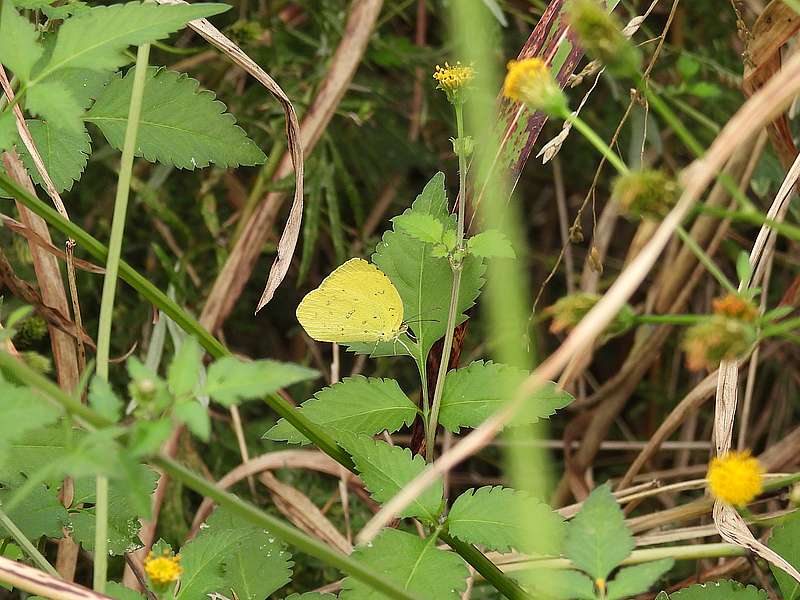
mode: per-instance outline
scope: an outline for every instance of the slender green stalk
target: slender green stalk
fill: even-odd
[[[800,318],[793,318],[777,323],[765,326],[762,330],[763,337],[773,337],[782,335],[790,332],[800,327]]]
[[[764,225],[793,240],[800,241],[800,227],[787,223],[775,221],[774,219],[765,218],[761,213],[753,211],[735,211],[703,204],[699,204],[695,207],[695,211],[729,219],[735,221],[748,223],[756,225]]]
[[[309,555],[313,556],[363,582],[382,594],[400,600],[418,600],[417,596],[398,587],[393,583],[380,576],[379,572],[313,538],[296,528],[262,511],[257,507],[222,489],[167,457],[160,456],[150,461],[171,477],[236,514],[259,526],[267,529],[283,540]]]
[[[622,160],[590,126],[577,115],[566,109],[561,118],[567,121],[587,139],[608,161],[621,175],[627,174],[629,169]]]
[[[445,378],[448,370],[456,321],[461,280],[463,266],[462,261],[465,224],[466,186],[466,158],[464,136],[463,101],[459,98],[454,105],[456,117],[458,143],[456,145],[459,164],[459,184],[456,251],[460,254],[458,259],[450,259],[453,276],[450,301],[441,358],[428,421],[426,436],[426,458],[429,463],[433,460],[435,449],[435,440]]]
[[[707,319],[707,316],[703,315],[683,314],[666,314],[662,315],[641,315],[634,317],[637,324],[663,324],[686,325],[692,325]]]
[[[106,268],[101,299],[97,343],[97,375],[107,381],[113,311],[127,208],[130,191],[130,184],[149,55],[150,44],[142,44],[138,49],[126,129],[121,159],[120,170],[117,186]],[[96,592],[104,593],[107,579],[108,547],[108,479],[104,476],[98,474],[96,483],[94,567],[93,586]]]
[[[21,548],[33,561],[40,569],[55,577],[60,578],[60,576],[56,570],[39,551],[36,547],[15,524],[1,508],[0,511],[0,524],[9,532],[16,542]]]
[[[738,293],[736,286],[733,285],[708,255],[682,226],[678,225],[676,231],[681,239],[690,249],[694,253],[696,257],[715,278],[729,293],[736,294]]]

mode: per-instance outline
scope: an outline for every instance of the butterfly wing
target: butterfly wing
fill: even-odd
[[[392,339],[401,331],[403,320],[403,304],[398,292],[387,276],[372,264],[361,259],[351,259],[339,267],[323,280],[320,286],[305,296],[297,309],[298,320],[309,335],[315,340],[340,343],[369,342]]]

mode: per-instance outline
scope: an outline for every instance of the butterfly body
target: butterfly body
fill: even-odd
[[[296,311],[298,320],[310,337],[318,341],[344,343],[393,341],[405,331],[403,305],[399,293],[388,277],[377,267],[362,259],[355,258],[345,262],[324,279],[318,288],[308,293],[301,302]]]

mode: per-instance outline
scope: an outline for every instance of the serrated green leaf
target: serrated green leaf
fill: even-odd
[[[414,212],[399,215],[391,219],[397,231],[400,231],[416,239],[426,243],[437,243],[441,241],[444,231],[444,226],[442,222],[430,214],[412,213]]]
[[[270,533],[221,509],[217,509],[197,537],[181,548],[183,573],[180,588],[175,600],[193,600],[207,597],[209,593],[217,592],[229,597],[232,589],[241,600],[262,600],[291,580],[291,556],[284,548],[283,544]]]
[[[467,244],[467,248],[469,252],[477,256],[487,258],[495,257],[502,258],[516,258],[516,255],[509,239],[502,232],[492,229],[480,233],[468,239]]]
[[[774,528],[768,543],[769,547],[780,555],[794,567],[800,569],[800,516],[794,515],[786,520],[779,526]],[[791,576],[781,569],[770,563],[770,568],[777,581],[782,593],[784,600],[795,600],[800,597],[800,584]]]
[[[34,74],[33,78],[36,82],[44,80],[53,73],[66,68],[84,68],[98,71],[115,69],[130,62],[124,51],[128,47],[158,40],[181,28],[191,20],[215,15],[230,9],[227,5],[202,3],[178,5],[160,5],[153,3],[131,2],[109,6],[97,6],[77,16],[66,20],[60,28],[49,61]]]
[[[419,597],[430,600],[458,600],[465,589],[468,572],[462,559],[452,552],[436,549],[435,539],[424,540],[416,536],[393,529],[384,529],[371,544],[356,549],[352,556],[367,565],[377,574],[382,576]],[[342,582],[343,589],[339,596],[340,600],[382,600],[389,598],[354,578],[348,577]]]
[[[693,585],[669,595],[670,600],[767,600],[768,597],[766,592],[751,585],[744,587],[740,583],[729,580],[719,581]]]
[[[60,129],[57,125],[52,125],[39,120],[26,120],[28,127],[45,166],[56,188],[60,192],[71,189],[74,181],[79,179],[87,163],[88,157],[91,152],[90,138],[85,129],[75,132]],[[28,152],[20,145],[19,149],[24,165],[32,178],[39,186],[44,184]]]
[[[652,585],[674,565],[674,559],[668,558],[660,560],[641,564],[621,569],[607,585],[606,600],[622,600],[648,591]]]
[[[66,455],[70,453],[70,449],[66,442],[63,427],[59,425],[53,425],[30,430],[20,434],[7,443],[3,453],[4,461],[0,461],[0,482],[6,486],[14,486],[19,485],[41,471],[55,466]],[[79,430],[73,430],[77,443],[84,434]]]
[[[82,109],[86,109],[98,96],[111,77],[111,73],[103,71],[94,71],[89,69],[79,68],[66,68],[59,71],[48,77],[47,82],[57,82],[64,86]]]
[[[216,99],[213,92],[199,89],[199,83],[186,75],[163,69],[152,67],[147,71],[135,154],[147,160],[189,169],[208,166],[211,162],[222,168],[260,164],[266,159],[263,153],[236,123],[234,116],[225,112],[226,106]],[[135,70],[130,69],[124,77],[112,79],[87,114],[85,120],[98,126],[111,145],[121,151],[127,125],[127,118]]]
[[[510,366],[492,362],[476,361],[466,367],[448,372],[443,390],[439,421],[442,426],[455,433],[462,427],[476,427],[510,400],[517,387],[527,376],[528,372]],[[548,382],[543,388],[531,396],[515,422],[519,424],[532,423],[550,416],[573,401],[574,397],[565,391],[557,389],[554,383]]]
[[[203,352],[195,338],[187,338],[181,345],[169,366],[167,376],[167,383],[172,393],[178,398],[192,393],[198,383],[201,371]]]
[[[116,422],[121,418],[123,405],[122,401],[116,394],[106,379],[94,375],[90,384],[88,397],[89,405],[99,414],[111,421]]]
[[[447,257],[433,257],[433,244],[425,243],[402,232],[386,231],[371,260],[389,277],[397,289],[403,301],[405,318],[414,334],[424,360],[433,344],[444,335],[447,324],[452,282],[452,271]],[[429,215],[440,221],[446,230],[455,229],[455,217],[448,212],[444,184],[444,175],[438,172],[429,182],[410,208],[402,214]],[[483,275],[485,267],[480,259],[468,255],[463,263],[456,324],[466,320],[465,312],[473,305],[484,282]],[[397,353],[390,343],[379,344],[379,355],[393,355]],[[366,347],[353,345],[358,351],[373,351],[374,345]]]
[[[335,439],[337,431],[343,431],[351,433],[373,435],[384,430],[392,432],[412,423],[417,414],[417,408],[402,391],[395,380],[354,376],[319,391],[310,399],[303,403],[298,410],[310,421],[331,431]],[[263,436],[267,439],[295,443],[308,444],[309,440],[284,419],[282,419]]]
[[[211,427],[210,419],[207,408],[194,399],[187,399],[176,404],[174,410],[174,416],[181,422],[187,425],[191,432],[203,441],[207,442],[209,440]]]
[[[521,584],[537,592],[533,597],[545,600],[596,600],[594,584],[590,578],[584,574],[577,571],[571,570],[534,569],[521,571],[516,575]]]
[[[8,511],[7,515],[29,540],[37,540],[43,536],[51,538],[63,538],[63,528],[68,522],[68,515],[66,510],[58,500],[58,490],[53,486],[37,485],[21,504]],[[0,494],[0,504],[6,504],[16,490],[8,489],[1,489]],[[0,538],[8,536],[8,532],[0,524]]]
[[[59,129],[66,133],[79,134],[85,130],[81,120],[83,109],[79,102],[72,95],[68,88],[61,81],[53,80],[48,80],[31,87],[26,95],[25,106],[28,112],[42,118],[49,123],[57,124]]]
[[[285,598],[285,600],[336,600],[336,596],[332,594],[326,593],[310,592],[300,594],[293,594]]]
[[[320,375],[317,371],[299,365],[269,360],[263,360],[248,362],[232,357],[224,357],[212,364],[208,371],[204,393],[220,403],[227,406],[246,400],[258,398],[298,382],[313,379]]]
[[[11,2],[3,2],[0,8],[0,62],[13,72],[22,82],[27,82],[30,78],[32,69],[41,56],[43,51],[42,47],[37,41],[38,35],[33,24],[15,10]]]
[[[546,504],[524,492],[498,486],[486,486],[477,490],[469,489],[456,499],[449,513],[447,522],[450,533],[465,542],[481,545],[493,550],[504,551],[513,548],[526,552],[557,555],[561,549],[564,530],[564,520]]]
[[[13,112],[9,110],[0,113],[0,152],[1,152],[10,148],[16,143],[17,143],[18,137],[15,118]]]
[[[737,257],[736,266],[737,275],[740,282],[749,282],[752,272],[752,267],[750,263],[748,253],[741,251]]]
[[[29,388],[17,386],[5,380],[0,377],[0,430],[0,445],[9,443],[22,438],[29,432],[54,423],[59,419],[61,411]]]
[[[352,456],[356,467],[365,485],[375,501],[382,503],[388,501],[426,468],[425,460],[420,455],[413,455],[409,449],[390,445],[366,436],[343,435],[340,443]],[[401,513],[400,517],[420,517],[435,523],[442,501],[443,493],[443,481],[439,477]]]
[[[109,596],[118,600],[144,600],[144,596],[136,591],[126,587],[121,584],[112,581],[107,583],[105,593]]]
[[[581,510],[568,524],[564,548],[566,557],[595,580],[606,580],[610,572],[620,564],[631,552],[634,546],[633,538],[624,521],[623,513],[611,492],[608,483],[594,489],[585,501]]]

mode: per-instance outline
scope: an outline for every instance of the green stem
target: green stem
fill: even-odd
[[[679,225],[675,228],[678,235],[690,250],[694,253],[697,258],[705,267],[729,293],[738,294],[738,290],[727,278],[708,255],[682,226]]]
[[[765,225],[783,235],[795,241],[800,241],[800,227],[766,218],[758,212],[746,211],[735,211],[717,207],[710,206],[702,204],[698,204],[694,210],[698,212],[732,220],[757,225]]]
[[[454,259],[451,256],[450,260],[453,276],[448,316],[439,367],[428,422],[426,436],[426,460],[430,462],[434,459],[436,434],[445,378],[448,370],[456,322],[462,271],[462,258]],[[456,145],[458,153],[459,171],[459,182],[457,228],[456,252],[464,253],[465,210],[467,190],[466,185],[466,159],[464,137],[463,102],[457,100],[454,106],[456,118],[458,142]]]
[[[663,324],[686,325],[692,325],[707,319],[707,316],[703,315],[683,314],[666,314],[662,315],[640,315],[635,317],[636,323],[643,324]]]
[[[762,332],[763,337],[772,337],[779,336],[792,331],[800,327],[800,318],[794,318],[781,322],[763,327]]]
[[[15,524],[1,508],[0,511],[0,523],[11,535],[24,552],[28,555],[39,568],[54,577],[61,578],[56,570],[39,551],[36,547]]]
[[[622,160],[590,126],[577,115],[566,109],[561,117],[568,122],[586,138],[597,150],[601,152],[611,165],[617,170],[620,175],[624,175],[628,173],[629,169]]]
[[[150,44],[142,44],[138,49],[124,141],[116,192],[114,210],[101,301],[97,341],[97,376],[107,380],[113,312],[127,209],[130,190],[130,185],[149,56]],[[98,475],[96,481],[94,567],[93,585],[94,590],[104,594],[107,580],[108,546],[108,479],[104,476]]]
[[[159,467],[174,480],[177,480],[205,497],[212,499],[219,505],[259,526],[267,529],[283,540],[309,555],[313,556],[359,580],[386,596],[400,600],[418,600],[418,597],[398,587],[380,576],[378,571],[369,567],[347,555],[332,549],[324,543],[304,533],[298,529],[262,511],[257,507],[222,489],[169,458],[161,456],[151,460],[153,465]]]

